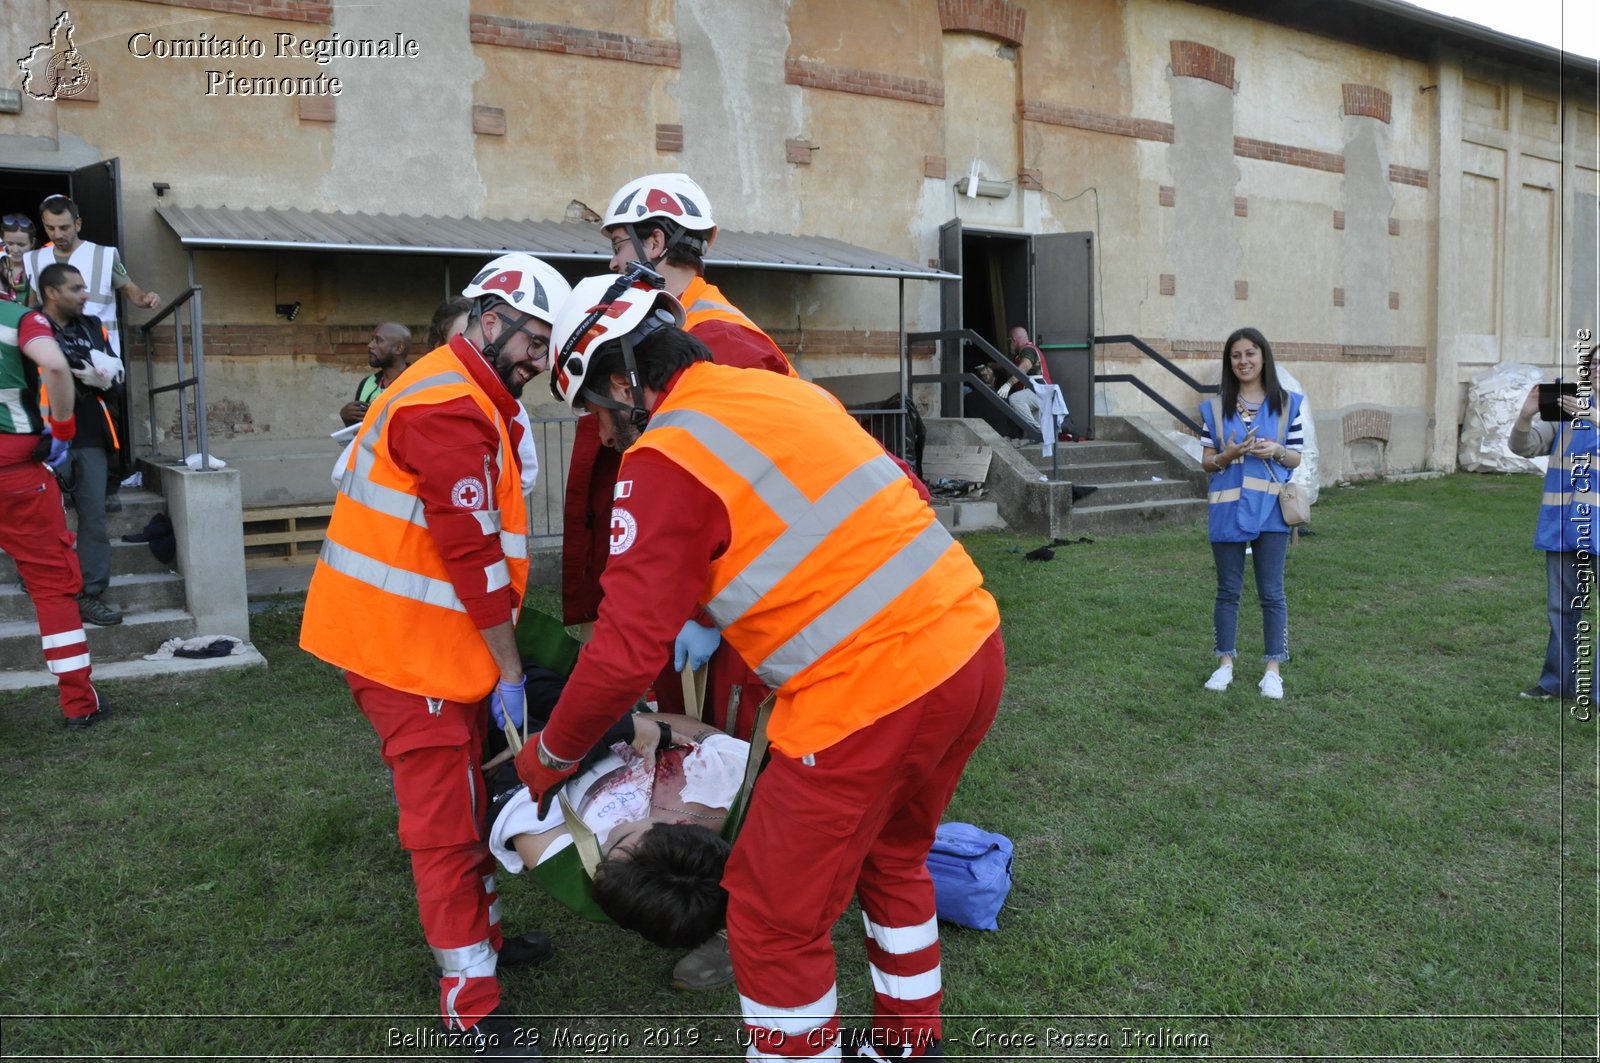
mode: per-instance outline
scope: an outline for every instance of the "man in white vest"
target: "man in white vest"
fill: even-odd
[[[119,289],[138,306],[153,310],[162,305],[158,293],[144,290],[131,279],[116,247],[81,239],[81,216],[77,204],[66,196],[54,195],[45,199],[39,208],[44,234],[50,242],[43,247],[26,254],[24,260],[34,308],[41,307],[38,278],[44,268],[56,262],[73,266],[82,276],[88,288],[88,300],[82,312],[100,319],[105,326],[113,352],[121,358],[120,329],[115,294]]]

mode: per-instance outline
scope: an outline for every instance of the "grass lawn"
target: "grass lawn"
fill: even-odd
[[[1546,638],[1543,558],[1531,549],[1538,479],[1458,475],[1439,480],[1322,491],[1313,534],[1290,552],[1287,579],[1291,616],[1285,702],[1258,696],[1259,612],[1248,580],[1234,689],[1208,693],[1213,564],[1200,526],[1062,547],[1048,564],[1022,560],[1040,540],[995,533],[965,539],[1002,607],[1011,673],[1000,717],[970,766],[948,816],[1007,833],[1016,842],[1015,885],[997,934],[948,928],[943,939],[948,1054],[1002,1059],[1055,1056],[1596,1057],[1597,725],[1515,695],[1536,680]],[[424,1058],[400,1039],[433,1030],[435,994],[377,742],[335,672],[297,651],[298,602],[282,602],[254,618],[253,634],[271,669],[193,681],[104,684],[124,715],[81,736],[63,733],[52,692],[0,694],[0,1056],[22,1058]],[[504,976],[507,1005],[538,1019],[548,1057],[737,1056],[734,990],[687,996],[665,987],[676,957],[612,927],[577,922],[524,878],[499,877],[508,928],[549,930],[563,951],[549,967]],[[871,1010],[859,921],[852,912],[837,927],[842,1011]]]

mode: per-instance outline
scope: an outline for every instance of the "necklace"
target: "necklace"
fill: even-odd
[[[725,813],[700,813],[685,809],[672,806],[660,806],[662,811],[668,811],[688,816],[693,818],[705,820],[714,820],[724,818]]]
[[[1262,403],[1258,402],[1253,404],[1248,403],[1241,397],[1236,400],[1236,409],[1242,422],[1247,426],[1253,422],[1258,413]]]

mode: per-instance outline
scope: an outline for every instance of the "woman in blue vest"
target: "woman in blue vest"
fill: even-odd
[[[1209,533],[1218,574],[1214,616],[1214,653],[1219,665],[1205,684],[1206,690],[1225,691],[1232,681],[1245,554],[1250,549],[1263,616],[1266,670],[1258,686],[1263,695],[1277,700],[1284,696],[1279,663],[1289,658],[1287,642],[1288,613],[1284,589],[1284,567],[1290,532],[1278,506],[1278,484],[1287,481],[1301,460],[1302,432],[1300,413],[1303,397],[1280,386],[1270,345],[1258,330],[1246,327],[1231,334],[1224,347],[1219,397],[1200,406],[1204,425],[1202,466],[1212,474],[1209,490]]]

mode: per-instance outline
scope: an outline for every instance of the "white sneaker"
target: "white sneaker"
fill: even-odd
[[[1216,669],[1204,685],[1205,689],[1218,692],[1225,691],[1230,684],[1233,677],[1233,671],[1232,664],[1227,664]]]
[[[1281,700],[1284,695],[1283,684],[1280,673],[1274,672],[1266,672],[1260,682],[1259,687],[1262,695],[1268,698]]]

